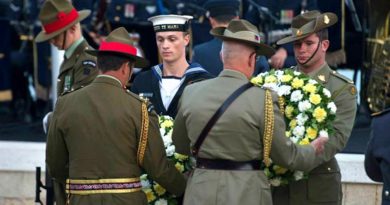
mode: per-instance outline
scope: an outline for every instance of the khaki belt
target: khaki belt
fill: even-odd
[[[97,179],[91,180],[67,179],[66,184],[66,193],[69,194],[87,195],[91,194],[114,193],[129,193],[133,192],[140,191],[142,187],[140,180],[140,178],[115,178],[111,179]]]

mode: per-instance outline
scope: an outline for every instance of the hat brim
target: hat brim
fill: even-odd
[[[210,34],[222,40],[231,41],[236,41],[240,42],[256,47],[256,54],[265,56],[268,58],[274,55],[275,51],[272,47],[265,44],[247,40],[238,38],[224,36],[224,31],[227,29],[223,27],[216,27],[210,31]]]
[[[109,53],[121,55],[129,58],[135,62],[135,63],[134,67],[141,68],[145,68],[149,66],[149,61],[141,57],[128,54],[120,52],[110,51],[106,51],[90,50],[86,50],[87,53],[93,56],[97,56],[100,53]]]
[[[332,13],[328,12],[327,12],[322,14],[317,18],[323,18],[325,14],[326,15],[329,17],[329,23],[327,24],[321,24],[325,26],[316,27],[318,26],[316,26],[313,31],[310,32],[299,36],[295,36],[291,35],[277,41],[277,45],[287,44],[288,43],[305,38],[310,35],[315,33],[321,30],[329,27],[337,23],[338,19],[336,15]]]
[[[91,11],[89,10],[82,10],[77,13],[79,14],[78,18],[68,25],[52,33],[48,34],[43,30],[41,30],[39,34],[36,36],[35,41],[36,42],[38,43],[43,42],[49,40],[55,37],[63,32],[72,26],[88,17],[90,15]]]

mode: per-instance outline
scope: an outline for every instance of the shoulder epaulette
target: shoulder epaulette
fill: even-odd
[[[132,97],[138,100],[142,103],[146,104],[147,108],[147,110],[150,114],[154,109],[154,108],[153,104],[151,104],[149,99],[147,97],[143,97],[134,93],[129,90],[126,90],[126,93],[130,95]]]
[[[61,93],[60,96],[63,96],[76,91],[84,87],[85,86],[78,86],[80,87],[73,88],[69,90],[67,90]]]
[[[336,71],[332,70],[334,71],[331,71],[331,74],[335,76],[348,83],[353,84],[354,84],[354,82],[345,76],[341,74]]]

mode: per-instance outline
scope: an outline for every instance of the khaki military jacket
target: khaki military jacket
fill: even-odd
[[[277,188],[274,190],[273,197],[274,205],[323,205],[341,205],[342,199],[341,176],[338,164],[334,156],[343,149],[346,145],[353,127],[356,114],[357,105],[356,98],[356,89],[352,81],[344,76],[333,70],[325,63],[318,71],[308,75],[324,86],[331,92],[333,100],[337,107],[336,118],[333,124],[335,132],[332,136],[329,136],[329,140],[325,147],[324,154],[317,158],[318,166],[309,173],[309,179],[294,182],[285,187]]]
[[[263,152],[263,136],[265,121],[264,117],[265,113],[265,90],[259,87],[252,87],[238,97],[219,119],[209,133],[199,151],[199,157],[210,159],[222,159],[236,161],[262,160]],[[184,201],[185,205],[210,205],[243,204],[247,205],[256,204],[272,204],[270,187],[264,172],[260,170],[250,171],[240,171],[195,169],[188,181]],[[217,78],[204,81],[186,87],[180,102],[178,115],[176,116],[173,134],[173,141],[177,152],[188,155],[190,154],[190,147],[194,144],[205,125],[218,108],[235,90],[248,82],[246,76],[236,71],[225,69]],[[271,157],[274,162],[283,166],[300,170],[311,170],[315,157],[313,146],[298,146],[292,143],[285,135],[285,125],[283,117],[278,108],[276,93],[272,93],[273,98],[271,102],[274,110],[274,136],[272,142]]]
[[[69,59],[64,58],[64,60],[60,67],[59,75],[57,81],[57,97],[61,95],[66,92],[72,91],[81,87],[85,86],[89,84],[94,80],[98,73],[96,65],[96,57],[90,55],[85,52],[87,50],[92,49],[84,39],[78,46],[70,57]],[[67,202],[65,200],[66,198],[64,188],[65,184],[60,184],[57,182],[55,180],[53,184],[54,188],[55,196],[57,205],[63,205]],[[48,128],[51,121],[52,116],[53,115],[49,114],[48,119]]]
[[[96,57],[90,55],[85,52],[87,50],[92,49],[85,40],[76,48],[76,49],[69,59],[65,59],[61,65],[57,82],[57,97],[65,92],[71,91],[80,87],[85,86],[92,82],[95,78],[97,76],[98,72],[96,65]]]
[[[179,196],[185,191],[185,179],[172,164],[167,161],[164,146],[160,135],[156,112],[149,112],[148,137],[142,167],[137,164],[137,152],[140,139],[141,127],[141,106],[142,102],[136,95],[124,90],[118,80],[105,76],[98,76],[90,85],[78,90],[64,95],[58,99],[49,130],[46,151],[46,160],[49,172],[55,181],[62,183],[67,179],[89,179],[136,178],[140,176],[143,168],[149,175],[153,179],[163,186],[170,192]],[[148,204],[145,195],[142,191],[116,194],[111,193],[82,195],[70,194],[70,204],[94,204],[108,204],[113,205],[118,204]]]

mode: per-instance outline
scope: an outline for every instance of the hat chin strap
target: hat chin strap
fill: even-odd
[[[63,33],[64,37],[63,39],[62,50],[65,50],[65,46],[67,35],[66,36],[67,32],[67,31],[66,29]]]
[[[321,37],[320,39],[319,37],[319,43],[318,41],[317,47],[315,51],[308,60],[307,60],[303,63],[299,63],[299,62],[296,58],[296,60],[299,64],[304,65],[306,64],[315,56],[319,49],[320,45],[320,44],[322,41]]]

